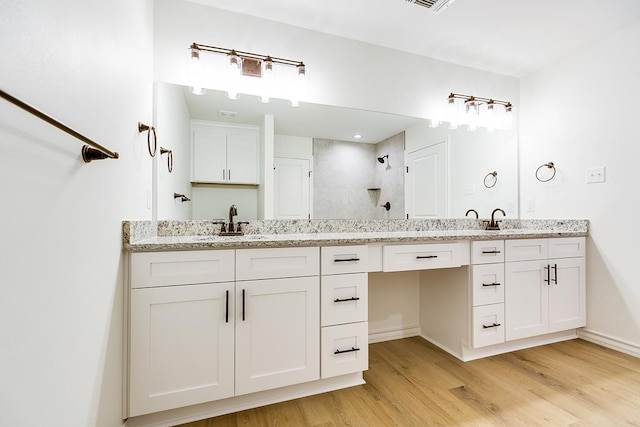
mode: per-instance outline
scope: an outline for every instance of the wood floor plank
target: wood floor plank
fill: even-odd
[[[462,363],[418,336],[400,340],[370,344],[370,368],[364,375],[367,384],[187,424],[182,427],[309,426],[495,426],[545,425],[578,427],[589,426],[640,426],[640,359],[581,340],[567,341]]]

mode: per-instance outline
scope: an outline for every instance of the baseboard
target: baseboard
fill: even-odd
[[[168,427],[201,420],[239,411],[327,392],[364,384],[362,372],[361,372],[284,387],[202,404],[135,417],[129,418],[126,423],[126,427]]]
[[[387,341],[411,337],[420,335],[420,325],[414,325],[412,326],[406,326],[399,329],[390,329],[374,331],[370,330],[368,336],[370,344],[374,343]]]
[[[621,340],[611,336],[586,329],[580,329],[578,332],[578,337],[584,340],[633,356],[640,358],[640,345]]]

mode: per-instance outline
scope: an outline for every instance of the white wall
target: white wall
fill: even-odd
[[[183,89],[179,86],[166,84],[158,82],[155,87],[155,115],[158,140],[158,152],[155,158],[157,170],[155,174],[157,181],[154,187],[157,213],[156,219],[188,220],[192,218],[192,202],[184,202],[179,198],[174,198],[174,193],[183,194],[193,201],[190,178],[191,172],[191,120],[189,111],[184,98]],[[168,167],[168,154],[160,155],[160,147],[171,150],[173,157],[173,167],[170,173]]]
[[[637,174],[640,155],[640,142],[637,131],[640,65],[640,22],[521,80],[521,85],[520,172],[522,217],[527,218],[586,218],[590,220],[590,235],[587,248],[587,329],[601,338],[611,338],[640,354],[640,276],[637,269],[640,234],[635,218],[640,210],[640,198],[636,187],[640,181]],[[551,160],[557,165],[557,176],[548,183],[537,182],[534,175],[536,167]],[[606,183],[586,184],[587,168],[606,166]],[[526,211],[531,200],[535,206],[535,212]]]
[[[82,143],[0,99],[0,197],[2,204],[0,227],[0,426],[116,426],[122,424],[122,342],[123,294],[121,242],[121,219],[150,219],[146,193],[151,187],[151,159],[146,152],[146,139],[137,132],[137,121],[152,123],[152,3],[148,1],[92,1],[2,0],[0,8],[0,49],[2,56],[0,79],[2,89],[33,105],[103,145],[120,153],[120,159],[83,163],[79,156]]]

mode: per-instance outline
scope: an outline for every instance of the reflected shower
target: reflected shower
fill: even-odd
[[[385,156],[379,157],[377,158],[378,162],[382,164],[386,163],[385,162],[385,158],[387,158],[388,160],[389,155],[383,155]]]

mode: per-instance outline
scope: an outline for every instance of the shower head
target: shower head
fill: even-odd
[[[389,156],[387,155],[383,155],[385,156],[379,157],[377,158],[378,162],[382,164],[384,164],[385,160],[386,157],[388,159]]]

